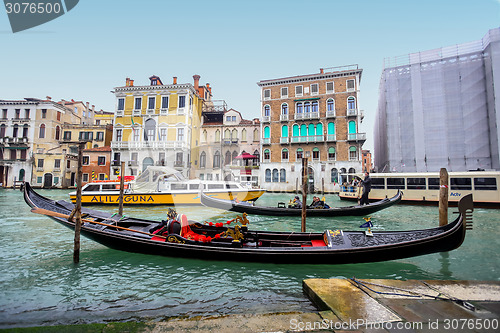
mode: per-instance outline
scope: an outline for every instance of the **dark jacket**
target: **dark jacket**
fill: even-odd
[[[360,181],[363,187],[364,191],[365,192],[370,192],[371,190],[371,179],[369,175],[364,177],[366,178],[365,179]]]

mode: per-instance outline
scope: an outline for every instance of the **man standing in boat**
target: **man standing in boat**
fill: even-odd
[[[369,198],[368,200],[369,193],[371,190],[371,179],[369,175],[369,172],[365,172],[365,176],[364,180],[361,180],[360,178],[360,185],[362,185],[363,189],[363,193],[360,200],[360,205],[369,204]]]

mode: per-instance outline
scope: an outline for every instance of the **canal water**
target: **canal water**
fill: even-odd
[[[500,251],[500,210],[476,209],[474,213],[474,230],[468,232],[465,242],[459,249],[450,252],[379,263],[337,265],[333,262],[327,262],[323,265],[295,265],[228,262],[219,260],[207,261],[146,255],[113,250],[82,237],[80,264],[73,265],[73,231],[44,216],[33,214],[24,202],[20,191],[0,189],[0,328],[41,325],[72,324],[98,322],[136,320],[160,320],[173,316],[202,316],[232,314],[251,314],[296,311],[315,311],[314,307],[302,291],[302,280],[309,278],[344,278],[429,279],[500,280],[500,262],[498,258]],[[398,205],[373,214],[374,230],[408,230],[435,227],[438,223],[438,207]],[[283,231],[300,231],[300,217],[278,217],[250,216],[250,228]],[[337,218],[310,218],[307,222],[307,231],[322,231],[326,229],[356,230],[364,221],[361,217],[341,217]],[[203,207],[177,207],[177,211],[186,213],[190,219],[202,221],[223,221],[234,218],[236,214]],[[137,207],[124,207],[126,215],[158,220],[165,217],[166,207],[141,208]],[[279,201],[288,202],[292,195],[267,193],[257,201],[257,205],[275,205]],[[68,190],[40,190],[41,194],[56,199],[68,199]],[[351,205],[330,194],[326,200],[331,206]],[[455,217],[456,208],[450,208],[450,220]],[[118,209],[104,207],[99,209],[111,211]]]

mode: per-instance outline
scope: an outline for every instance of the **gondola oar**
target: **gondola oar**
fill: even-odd
[[[166,239],[167,237],[146,232],[132,229],[115,225],[108,224],[100,222],[90,220],[86,219],[81,219],[82,222],[85,222],[97,224],[109,227],[114,228],[131,231],[139,233],[157,237],[164,238]],[[67,219],[70,216],[65,214],[55,212],[40,208],[33,208],[32,207],[31,212],[44,215],[58,217]]]

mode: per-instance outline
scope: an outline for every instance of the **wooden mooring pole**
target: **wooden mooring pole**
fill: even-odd
[[[446,168],[440,168],[440,180],[439,203],[439,226],[445,226],[448,222],[448,173]]]
[[[308,164],[308,159],[306,158],[302,158],[302,195],[303,193],[302,199],[302,203],[301,224],[301,232],[306,232],[306,212],[307,194],[308,188],[307,190],[308,182],[308,172],[307,168]]]
[[[74,247],[74,251],[73,260],[75,264],[79,263],[80,247],[81,218],[81,210],[82,188],[82,172],[83,152],[86,142],[78,142],[78,163],[77,182],[77,186],[76,203],[74,212],[75,220],[75,228]]]
[[[123,206],[124,186],[124,180],[125,166],[125,162],[123,161],[121,162],[120,179],[120,186],[119,203],[119,207],[118,214],[121,216],[123,216]]]

